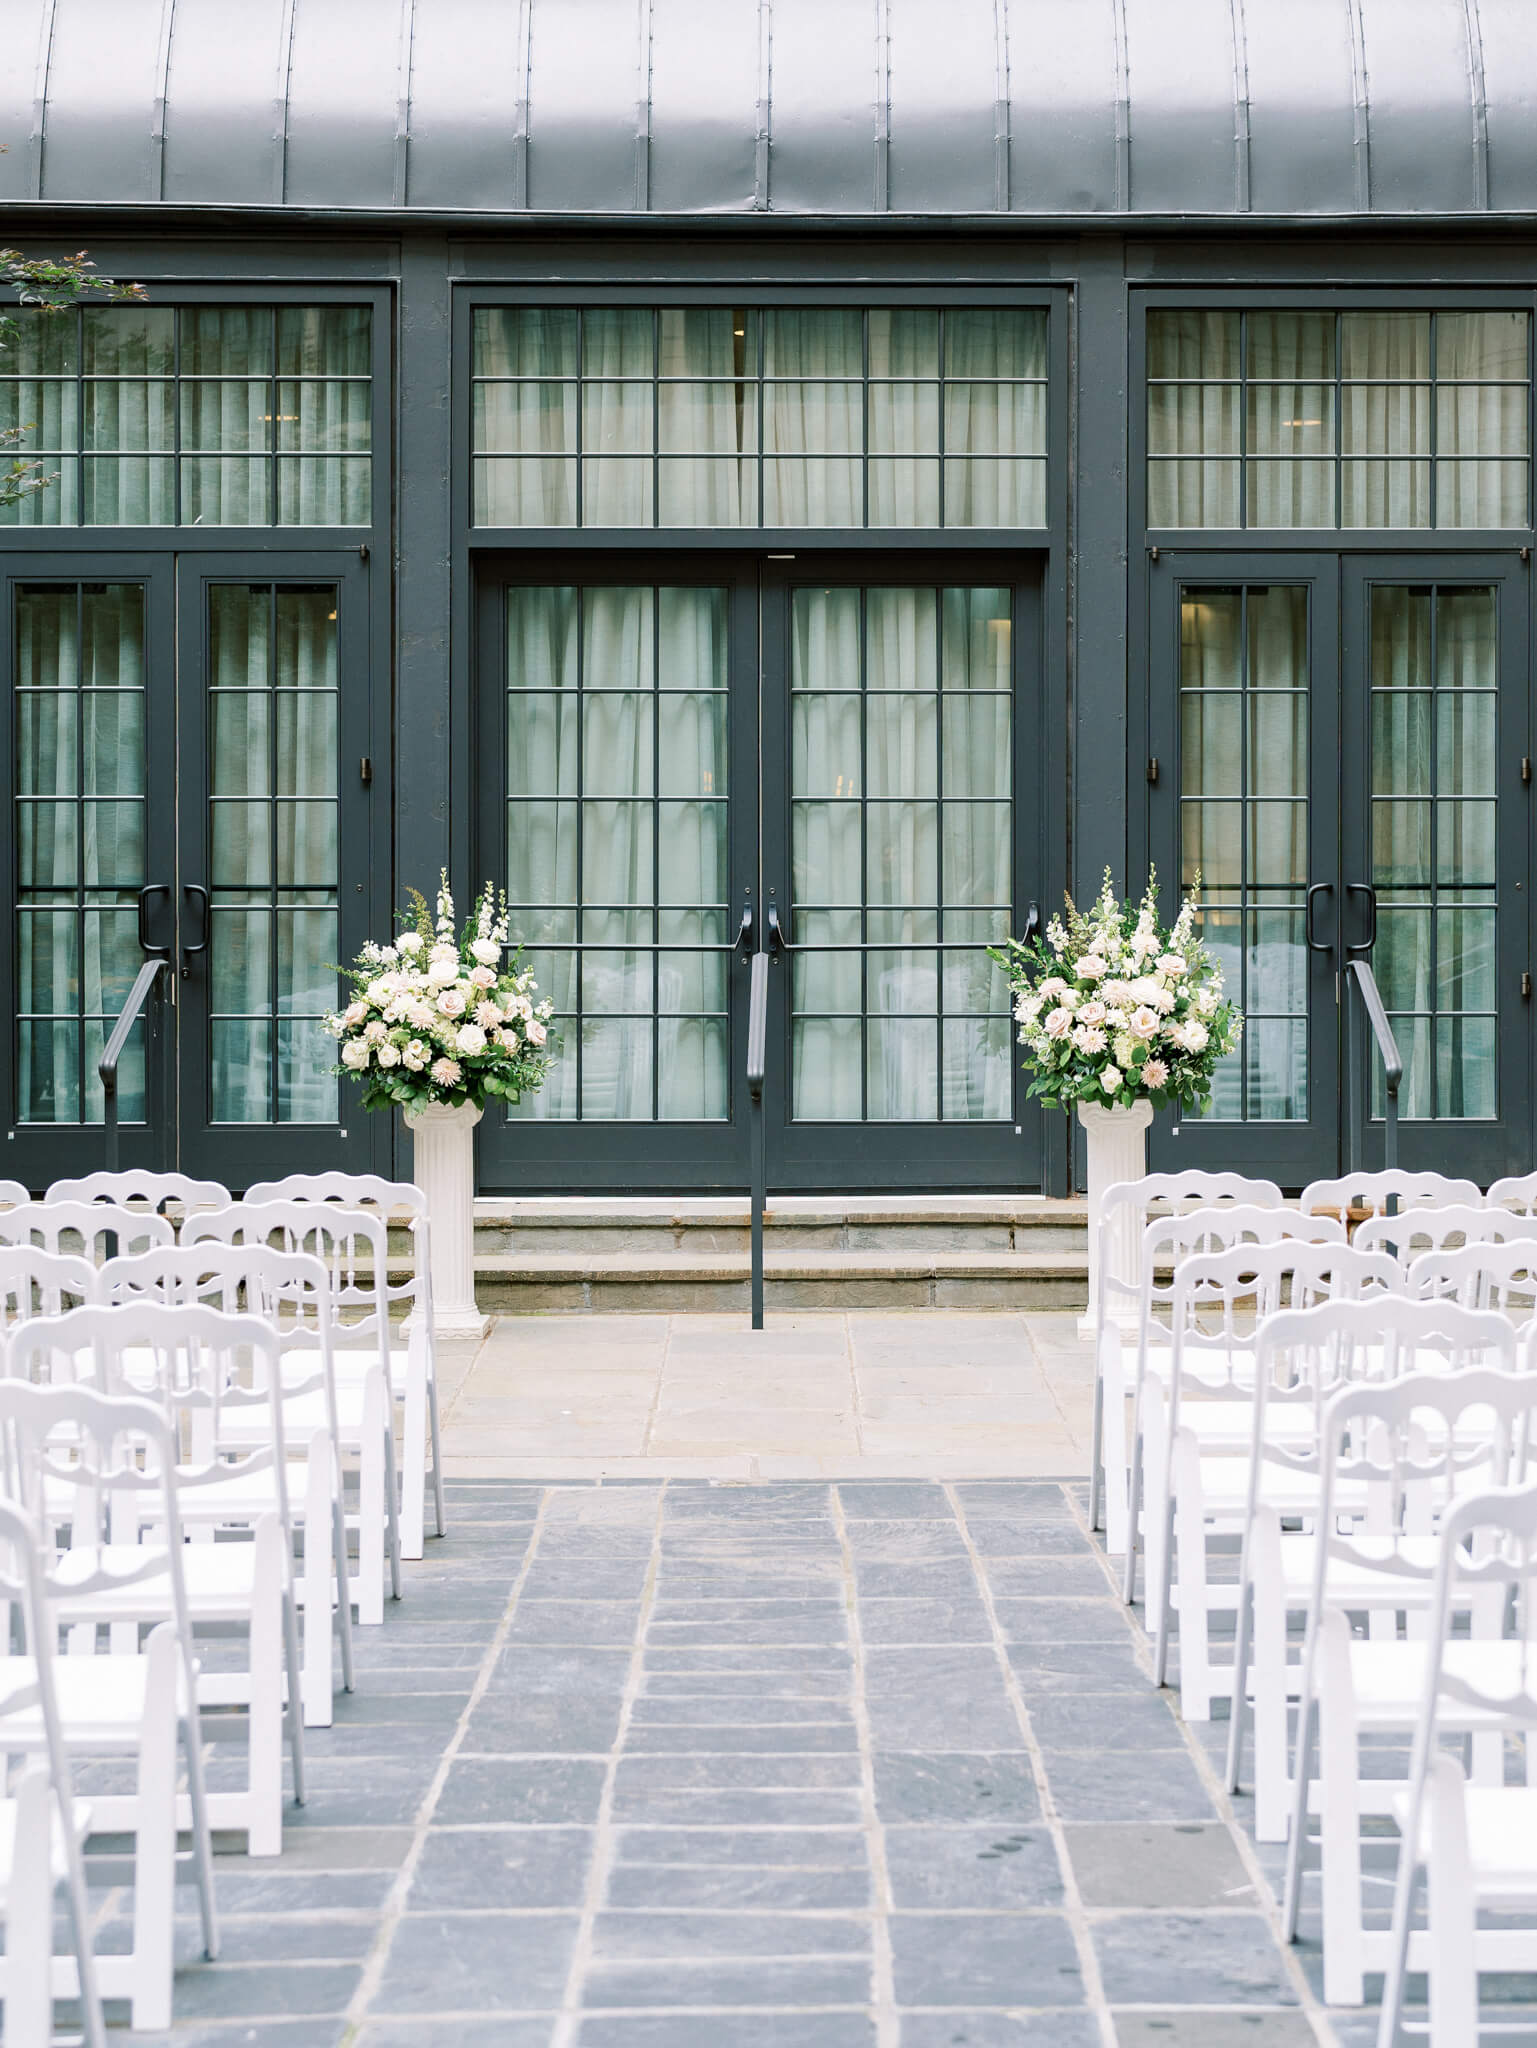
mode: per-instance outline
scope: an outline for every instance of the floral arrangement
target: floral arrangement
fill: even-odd
[[[340,1043],[340,1072],[362,1081],[364,1108],[414,1108],[429,1104],[484,1106],[488,1097],[513,1102],[542,1083],[556,1049],[547,1042],[551,1003],[534,1001],[538,988],[530,972],[502,962],[508,939],[507,908],[487,884],[463,933],[456,932],[454,905],[445,870],[441,878],[435,927],[424,897],[412,890],[412,917],[390,945],[366,944],[351,968],[342,971],[352,987],[352,1000],[340,1011],[327,1016],[323,1025]]]
[[[1196,932],[1196,895],[1188,896],[1172,929],[1158,925],[1156,876],[1152,876],[1139,907],[1117,903],[1108,868],[1099,900],[1084,914],[1067,899],[1066,918],[1052,918],[1043,940],[1013,941],[992,955],[1008,969],[1020,1042],[1034,1075],[1029,1092],[1055,1108],[1078,1103],[1128,1107],[1148,1098],[1159,1108],[1173,1101],[1189,1112],[1208,1107],[1215,1065],[1238,1043],[1243,1020],[1224,995],[1222,974]]]

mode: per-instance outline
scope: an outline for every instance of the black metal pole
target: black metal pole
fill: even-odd
[[[752,956],[747,1072],[750,1103],[751,1175],[751,1328],[760,1332],[764,1326],[763,1240],[766,1175],[763,1094],[766,1059],[766,1015],[769,956],[761,951]]]

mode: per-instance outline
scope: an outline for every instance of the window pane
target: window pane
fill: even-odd
[[[1528,337],[1529,315],[1522,310],[1508,310],[1462,313],[1440,312],[1436,321],[1436,372],[1439,380],[1488,379],[1516,381],[1525,384],[1529,376]]]
[[[757,380],[757,314],[741,309],[719,308],[662,308],[659,314],[659,374],[663,377],[716,377]]]
[[[650,308],[587,308],[583,314],[582,367],[583,377],[598,378],[630,377],[650,379],[654,373],[654,316]]]
[[[82,366],[87,375],[153,376],[170,374],[174,366],[174,311],[145,305],[82,308]]]
[[[1342,446],[1347,453],[1378,455],[1424,455],[1429,453],[1430,392],[1426,386],[1380,384],[1345,387],[1342,398]]]
[[[181,310],[181,372],[183,376],[234,376],[265,375],[271,372],[273,316],[270,308],[230,307],[200,307]]]
[[[1046,374],[1046,313],[1038,309],[951,309],[945,315],[945,373],[947,377],[1045,378]]]
[[[1430,373],[1430,314],[1422,312],[1352,312],[1341,315],[1341,375],[1346,379],[1428,380]]]
[[[1041,527],[1047,524],[1047,466],[1044,461],[1006,460],[944,462],[945,521],[946,527]]]
[[[1152,378],[1236,378],[1239,374],[1240,317],[1236,312],[1162,309],[1149,312],[1147,320],[1148,375]]]
[[[1251,311],[1247,317],[1247,376],[1262,379],[1302,379],[1332,381],[1334,374],[1334,314],[1297,311]]]
[[[1236,385],[1190,384],[1150,386],[1148,397],[1148,443],[1150,454],[1222,455],[1240,452],[1240,392]]]
[[[1276,528],[1334,527],[1335,523],[1334,491],[1335,471],[1332,461],[1256,461],[1247,464],[1248,526]]]
[[[576,376],[578,368],[578,315],[573,308],[502,307],[476,309],[472,329],[472,367],[475,375],[553,377]]]
[[[1313,384],[1251,384],[1248,393],[1248,447],[1250,454],[1324,454],[1332,452],[1334,444],[1334,395],[1332,387]]]
[[[277,368],[280,375],[368,377],[371,370],[371,309],[365,306],[340,307],[280,307],[277,311]]]
[[[496,460],[478,459],[474,465],[474,520],[477,525],[570,527],[576,524],[576,460],[512,458]]]
[[[770,377],[860,377],[863,373],[863,316],[858,309],[825,309],[811,310],[775,310],[765,314],[765,373]]]
[[[869,369],[872,377],[930,378],[939,375],[939,315],[933,311],[872,309],[869,314]]]
[[[1514,528],[1528,525],[1528,465],[1524,462],[1474,462],[1455,461],[1436,463],[1437,523],[1438,528]]]
[[[1154,527],[1171,527],[1233,529],[1239,526],[1240,466],[1236,460],[1211,462],[1159,460],[1148,463],[1149,524]]]
[[[1046,451],[1046,390],[1045,385],[952,383],[945,390],[945,448],[950,455],[1044,455]],[[872,428],[874,418],[872,391]]]
[[[1347,461],[1342,464],[1342,522],[1343,527],[1374,528],[1379,527],[1424,528],[1430,525],[1430,464],[1426,462]]]

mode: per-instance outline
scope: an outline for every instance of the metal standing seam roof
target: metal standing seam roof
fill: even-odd
[[[1322,219],[1537,213],[1537,7],[1532,0],[0,0],[0,204],[556,217],[696,216]]]

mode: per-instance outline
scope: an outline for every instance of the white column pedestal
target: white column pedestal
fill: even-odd
[[[473,1244],[474,1132],[483,1110],[468,1102],[457,1108],[435,1104],[405,1111],[405,1120],[414,1135],[414,1180],[426,1196],[429,1225],[434,1334],[441,1338],[480,1338],[491,1323],[477,1308],[474,1291]]]
[[[1087,1135],[1089,1255],[1089,1308],[1079,1324],[1079,1335],[1092,1338],[1097,1334],[1100,1292],[1101,1218],[1105,1190],[1117,1183],[1138,1180],[1146,1174],[1146,1134],[1153,1117],[1153,1104],[1144,1100],[1128,1108],[1078,1103],[1076,1114]],[[1141,1236],[1135,1212],[1122,1211],[1106,1235],[1105,1254],[1113,1275],[1130,1286],[1140,1287]],[[1135,1299],[1116,1293],[1108,1298],[1107,1319],[1111,1324],[1135,1330],[1139,1316]]]

